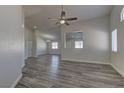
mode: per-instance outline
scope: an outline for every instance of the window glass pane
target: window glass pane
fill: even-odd
[[[117,52],[117,29],[115,29],[112,33],[112,50],[113,52]]]
[[[83,48],[83,41],[75,41],[75,48]]]
[[[52,42],[52,49],[58,49],[58,42]]]

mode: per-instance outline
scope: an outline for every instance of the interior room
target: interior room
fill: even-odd
[[[123,88],[124,86],[124,35],[124,5],[22,5],[24,6],[18,5],[5,5],[0,7],[0,25],[0,43],[1,41],[0,48],[0,87],[23,88]]]

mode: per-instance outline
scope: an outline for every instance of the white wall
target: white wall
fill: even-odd
[[[22,28],[23,21],[22,16],[22,10],[21,6],[7,6],[3,5],[5,6],[0,6],[0,87],[10,87],[14,86],[15,83],[18,78],[21,74],[21,68],[23,64],[24,66],[24,28]]]
[[[47,45],[44,39],[42,38],[41,33],[41,32],[37,30],[35,31],[36,39],[36,55],[38,56],[39,55],[43,55],[47,53]]]
[[[111,14],[111,32],[115,29],[117,29],[118,30],[117,35],[117,48],[118,46],[117,50],[118,49],[117,53],[111,52],[111,62],[114,68],[124,76],[124,22],[120,22],[120,15],[122,7],[123,6],[114,6],[114,7]]]
[[[105,16],[105,17],[98,18],[86,21],[81,22],[71,23],[70,26],[64,26],[61,28],[62,32],[61,30],[62,36],[62,51],[61,49],[62,55],[62,60],[68,60],[84,62],[88,62],[103,63],[108,63],[109,61],[110,56],[109,43],[109,27],[110,27],[109,23],[110,19],[109,21],[109,16]],[[70,31],[83,31],[84,44],[84,48],[82,49],[66,48],[64,48],[64,34]]]
[[[33,31],[27,28],[25,28],[25,59],[29,58],[27,57],[32,57],[33,55],[32,54],[32,50],[33,36]]]

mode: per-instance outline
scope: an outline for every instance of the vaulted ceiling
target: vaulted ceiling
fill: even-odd
[[[39,29],[43,29],[54,28],[58,26],[54,24],[56,23],[56,22],[52,20],[47,19],[50,18],[55,18],[60,16],[61,8],[61,6],[59,5],[26,5],[28,6],[24,6],[24,10],[25,20],[26,26],[30,27],[28,28],[33,28],[34,25],[37,25]],[[66,12],[67,17],[78,17],[78,21],[88,20],[91,19],[107,15],[109,15],[112,9],[112,6],[102,5],[64,5],[64,9]]]
[[[49,20],[48,18],[53,18],[60,17],[61,10],[61,6],[59,5],[28,5],[23,7],[24,9],[25,23],[27,28],[28,27],[29,29],[33,29],[34,26],[38,26],[36,27],[41,31],[42,37],[46,40],[59,40],[61,39],[60,30],[59,26],[54,24],[57,22],[53,20]],[[101,17],[107,15],[109,15],[112,9],[112,6],[101,5],[97,6],[99,5],[64,5],[64,11],[66,12],[66,16],[69,17],[78,17],[78,20],[77,21],[73,21],[75,22],[93,19],[94,18]],[[70,22],[70,26],[71,24],[72,23],[74,22]]]

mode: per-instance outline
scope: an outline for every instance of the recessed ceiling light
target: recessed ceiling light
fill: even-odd
[[[46,42],[51,42],[51,40],[46,40]]]
[[[32,27],[35,29],[37,29],[37,26]]]
[[[22,28],[26,27],[24,26],[26,25],[22,24]]]

